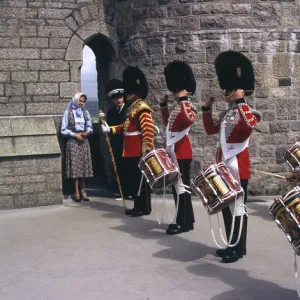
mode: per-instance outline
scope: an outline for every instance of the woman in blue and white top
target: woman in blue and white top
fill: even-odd
[[[65,174],[67,178],[74,178],[75,194],[73,200],[76,202],[85,201],[89,201],[85,189],[85,178],[89,177],[93,177],[93,173],[89,142],[87,136],[93,133],[91,118],[89,112],[83,108],[88,97],[84,94],[79,92],[78,91],[68,105],[65,112],[64,112],[61,129],[61,133],[68,138],[66,146],[66,159]]]

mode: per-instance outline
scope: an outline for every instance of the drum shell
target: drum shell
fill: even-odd
[[[208,212],[211,215],[219,212],[232,203],[244,193],[241,187],[239,182],[234,179],[226,165],[222,161],[221,163],[212,165],[203,172],[197,175],[191,182],[191,189],[199,196]]]
[[[288,240],[294,249],[297,255],[300,255],[300,194],[300,187],[295,187],[270,206],[269,212],[277,224],[284,232]]]
[[[298,142],[297,142],[289,148],[284,152],[284,157],[285,161],[289,164],[292,169],[294,170],[300,167],[300,143]]]
[[[173,184],[177,181],[179,173],[178,169],[175,166],[168,155],[165,149],[155,149],[150,152],[141,158],[139,165],[139,167],[145,176],[150,186],[154,190],[160,190]]]

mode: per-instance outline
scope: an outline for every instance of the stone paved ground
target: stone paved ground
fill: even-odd
[[[237,263],[228,265],[221,264],[214,254],[215,248],[209,233],[208,218],[198,199],[194,197],[194,206],[197,223],[194,231],[176,236],[166,236],[164,232],[166,225],[157,225],[155,214],[141,218],[132,218],[124,215],[122,203],[99,196],[92,197],[92,202],[79,204],[66,200],[63,205],[57,206],[5,211],[0,212],[0,300],[42,300],[46,299],[99,300],[174,300],[211,299],[215,300],[252,299],[292,300],[296,298],[293,268],[293,250],[268,214],[268,210],[272,197],[250,197],[249,210],[250,214],[248,255]],[[167,205],[173,206],[171,200]]]

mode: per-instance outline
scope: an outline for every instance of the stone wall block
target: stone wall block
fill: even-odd
[[[80,84],[71,82],[68,82],[64,83],[60,83],[60,95],[61,97],[65,97],[72,98],[77,91],[80,90]]]
[[[40,57],[40,50],[38,49],[34,49],[22,48],[18,49],[6,48],[0,48],[0,59],[39,59]]]
[[[39,26],[38,29],[38,36],[45,37],[71,37],[73,33],[72,32],[68,27],[50,26]]]
[[[181,20],[181,30],[189,30],[187,31],[199,30],[200,28],[200,21],[198,17],[186,17]]]
[[[82,6],[84,7],[80,8],[80,12],[83,19],[86,20],[90,20],[92,19],[92,15],[91,17],[89,10],[87,6]]]
[[[20,95],[24,95],[25,91],[24,84],[22,83],[14,83],[10,84],[5,84],[5,92],[6,96],[13,96]]]
[[[139,29],[140,33],[145,33],[156,32],[157,30],[157,21],[155,20],[148,20],[141,22],[139,25]]]
[[[18,72],[12,72],[12,81],[15,82],[37,82],[38,80],[38,72],[34,71],[30,72],[28,71],[22,71]],[[22,95],[24,94],[24,90],[25,89],[21,88],[22,93],[20,94],[11,93],[14,95]]]
[[[214,62],[216,58],[217,53],[221,52],[220,51],[221,46],[220,43],[218,43],[208,42],[206,45],[206,59],[207,63],[214,63]]]
[[[189,48],[189,44],[188,43],[180,42],[178,43],[176,43],[175,46],[175,52],[178,54],[184,53],[188,52]]]
[[[77,34],[82,40],[86,40],[92,36],[100,32],[102,33],[103,34],[107,35],[107,31],[103,32],[103,31],[101,32],[100,27],[100,23],[96,20],[97,21],[93,21],[83,26],[78,29]]]
[[[297,114],[298,116],[297,109],[297,100],[295,99],[288,99],[290,100],[284,99],[278,99],[277,101],[276,99],[277,118],[279,120],[297,120]]]
[[[145,41],[141,39],[135,39],[131,41],[130,47],[130,51],[131,55],[136,56],[141,56],[146,54],[147,52],[147,46]]]
[[[159,24],[158,22],[159,30],[160,31],[164,31],[179,30],[180,28],[180,23],[181,25],[180,19],[173,18],[169,18],[167,19],[159,19]]]
[[[10,82],[11,81],[10,76],[10,72],[0,72],[0,82],[2,83],[6,82]]]
[[[233,12],[233,8],[231,3],[228,1],[229,2],[213,3],[211,5],[211,13],[214,14],[231,14]]]
[[[68,38],[51,38],[53,37],[49,38],[49,47],[51,48],[60,49],[58,48],[67,49],[67,47],[69,43],[70,39]]]
[[[5,177],[0,178],[0,185],[13,185],[18,184],[35,183],[40,183],[45,181],[45,176],[43,175],[25,175],[23,176]]]
[[[61,172],[61,163],[60,159],[56,156],[52,156],[54,157],[41,158],[41,157],[36,158],[36,169],[38,174],[51,173],[57,173]]]
[[[46,71],[42,71],[44,72],[40,72],[40,82],[66,82],[70,80],[70,76],[69,72],[60,72]]]
[[[48,205],[55,205],[62,204],[63,196],[60,192],[47,192],[45,193],[39,193],[37,196],[38,200],[38,204],[39,206]]]
[[[12,19],[20,19],[33,18],[37,18],[38,16],[38,14],[37,9],[33,8],[28,8],[22,7],[24,8],[5,7],[0,7],[0,18],[3,19],[7,18]]]
[[[71,79],[72,82],[80,82],[81,78],[79,77],[81,77],[81,73],[80,69],[82,65],[82,61],[70,61],[70,65]]]
[[[196,40],[189,43],[189,48],[190,52],[202,52],[204,53],[206,49],[205,43],[203,41],[199,40]]]
[[[269,111],[265,111],[263,112],[262,113],[262,120],[265,121],[274,121],[276,118],[276,116],[275,112]]]
[[[67,102],[58,103],[52,104],[54,103],[44,103],[40,102],[42,103],[27,103],[26,105],[26,109],[27,115],[50,115],[63,114],[64,110],[66,109],[67,103]]]
[[[44,96],[32,96],[32,102],[40,102],[51,103],[60,101],[60,99],[59,95],[53,96],[48,96],[42,95]]]
[[[39,8],[38,11],[39,18],[54,19],[64,19],[73,12],[72,11],[71,9],[66,9],[58,8],[60,9],[50,8]]]
[[[47,190],[50,191],[54,191],[54,190],[58,191],[58,192],[62,190],[62,186],[61,173],[57,173],[55,174],[47,174],[46,182],[47,184]]]
[[[200,28],[204,30],[224,29],[225,29],[227,25],[226,20],[227,19],[223,16],[211,16],[207,17],[205,16],[201,16],[200,21]]]
[[[38,206],[38,202],[37,195],[32,193],[28,194],[26,194],[18,195],[14,196],[14,207],[12,208],[23,208],[34,207]]]
[[[228,27],[233,28],[247,28],[252,27],[252,20],[250,16],[229,16],[227,17],[226,18],[226,23]]]
[[[49,47],[48,38],[22,38],[21,45],[24,48],[47,48]]]
[[[236,14],[249,14],[251,13],[252,5],[250,4],[234,4],[232,5],[233,9],[233,13]]]
[[[288,53],[286,54],[277,54],[273,56],[273,72],[274,76],[279,77],[286,77],[291,76],[292,64],[292,58],[290,54]]]
[[[155,8],[149,8],[149,12],[148,13],[150,18],[165,18],[167,15],[167,11],[166,7],[157,7]]]
[[[74,18],[72,17],[74,16],[71,16],[65,19],[66,26],[67,25],[71,30],[75,31],[79,28]]]
[[[253,6],[253,22],[255,26],[263,26],[267,27],[280,26],[281,24],[282,9],[280,4],[278,3],[262,3],[258,2],[260,3],[254,3]]]
[[[183,61],[184,61],[189,64],[194,64],[205,63],[205,54],[203,53],[187,53],[183,55]]]
[[[16,195],[21,193],[22,189],[22,185],[0,185],[0,195]]]
[[[2,196],[1,194],[0,199],[0,208],[3,209],[13,209],[14,207],[14,201],[13,196]]]
[[[2,60],[1,63],[1,71],[11,71],[26,70],[28,69],[27,62],[26,60]]]
[[[25,183],[27,184],[23,184],[22,187],[21,193],[24,194],[29,194],[33,193],[44,192],[46,188],[46,184],[44,183],[34,184],[36,183]]]
[[[42,70],[46,71],[50,70],[55,71],[62,71],[69,70],[69,64],[67,61],[61,60],[29,60],[28,62],[30,71],[31,70],[38,70],[38,71]],[[24,66],[22,65],[21,65],[22,67]]]
[[[65,59],[68,60],[77,60],[77,61],[82,59],[82,56],[83,42],[78,36],[74,35],[72,38],[68,47]]]
[[[11,48],[16,47],[20,47],[20,38],[16,37],[15,38],[0,37],[0,44],[2,48],[6,47]]]
[[[12,103],[8,104],[1,104],[0,116],[12,116],[25,115],[25,105],[23,104],[15,104]]]
[[[276,132],[280,133],[285,132],[289,132],[290,130],[290,126],[289,122],[273,122],[271,123],[270,124],[270,133],[276,133]]]
[[[58,84],[56,83],[27,83],[26,86],[26,94],[29,95],[57,95],[58,93]]]
[[[192,14],[195,15],[199,15],[210,14],[211,12],[211,5],[213,4],[209,3],[202,3],[200,4],[196,4],[192,5]]]
[[[186,16],[190,15],[191,13],[190,5],[186,4],[182,4],[173,6],[167,8],[168,13],[168,17]]]
[[[45,50],[41,50],[41,58],[44,59],[63,59],[65,58],[66,50],[64,49],[43,49]]]

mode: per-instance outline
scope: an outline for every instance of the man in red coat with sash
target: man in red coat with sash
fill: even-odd
[[[250,161],[248,147],[249,139],[252,132],[260,120],[260,115],[257,111],[253,111],[246,102],[244,96],[253,94],[254,88],[254,74],[252,65],[249,59],[239,52],[231,51],[227,51],[220,54],[215,61],[216,70],[220,86],[225,92],[225,100],[229,105],[228,109],[221,114],[219,120],[215,122],[212,117],[212,110],[211,108],[215,98],[211,98],[202,106],[204,127],[207,134],[211,135],[219,133],[221,146],[217,152],[217,162],[224,161],[233,176],[241,185],[246,195],[236,200],[235,221],[233,236],[231,243],[233,246],[237,241],[241,218],[243,214],[242,234],[238,244],[234,247],[229,247],[225,250],[218,249],[216,254],[221,257],[223,263],[229,263],[234,262],[246,255],[247,216],[245,214],[245,207],[244,205],[247,201],[247,193],[248,181],[250,177]],[[229,239],[232,222],[232,216],[234,212],[234,204],[229,208],[228,206],[222,211],[224,220],[227,238]]]
[[[177,205],[178,193],[179,197],[178,211],[176,219],[176,223],[169,225],[166,234],[171,235],[177,234],[194,229],[194,215],[190,193],[185,190],[184,185],[190,186],[190,166],[193,155],[190,140],[188,134],[190,126],[195,122],[197,111],[193,104],[189,100],[188,95],[194,93],[196,88],[196,84],[194,76],[191,69],[186,63],[179,61],[173,61],[166,66],[164,73],[168,89],[172,92],[175,100],[178,103],[170,115],[167,104],[169,96],[165,96],[162,102],[160,103],[163,121],[167,127],[166,134],[167,152],[172,159],[174,164],[178,166],[181,174],[180,187],[177,183],[172,188],[175,204]]]
[[[101,125],[103,132],[108,132],[111,134],[124,134],[124,141],[123,154],[125,167],[130,177],[128,181],[130,185],[129,190],[131,191],[134,201],[134,205],[133,209],[127,209],[125,213],[134,217],[145,215],[149,215],[151,211],[151,193],[149,185],[144,177],[142,178],[142,173],[138,166],[141,157],[152,150],[153,148],[154,129],[152,117],[152,110],[144,99],[147,97],[148,91],[148,84],[145,76],[141,70],[135,67],[129,67],[123,71],[123,81],[125,94],[128,107],[126,111],[126,118],[124,123],[116,126]],[[141,179],[143,180],[140,193],[138,196],[138,194]]]

